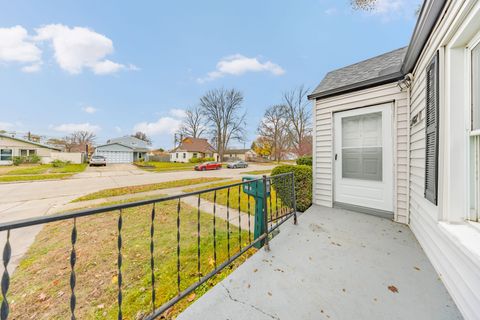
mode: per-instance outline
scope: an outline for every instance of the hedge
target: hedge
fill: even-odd
[[[212,157],[206,157],[204,158],[190,158],[189,161],[191,163],[201,163],[205,162],[214,161],[216,160]]]
[[[297,211],[303,212],[309,208],[312,203],[312,167],[305,165],[281,165],[283,166],[278,166],[273,169],[271,175],[272,177],[279,174],[293,172],[295,179],[295,185],[296,201]],[[287,185],[282,182],[281,177],[277,180],[273,177],[273,184],[277,194],[284,203],[290,206],[292,202],[290,184]]]
[[[312,166],[312,156],[302,156],[304,157],[300,157],[296,160],[296,164],[299,165],[303,165]]]

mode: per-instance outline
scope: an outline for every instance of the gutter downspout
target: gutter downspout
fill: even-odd
[[[407,213],[407,220],[406,222],[409,226],[410,222],[410,193],[411,195],[410,188],[411,188],[410,183],[411,178],[410,177],[410,170],[411,162],[410,164],[411,152],[411,126],[410,122],[411,116],[411,86],[413,82],[413,74],[409,73],[405,75],[404,82],[408,83],[406,91],[407,93],[407,113],[408,117],[407,128],[407,197],[406,201]]]

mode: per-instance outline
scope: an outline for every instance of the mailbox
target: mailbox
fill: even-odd
[[[248,177],[243,177],[242,181],[248,181],[257,180],[251,183],[247,183],[243,184],[243,192],[254,197],[262,198],[270,196],[270,192],[271,188],[270,184],[270,180],[266,180],[266,184],[267,192],[265,193],[263,189],[264,189],[264,187],[263,180],[259,180],[258,181],[258,177],[250,177],[246,176]]]

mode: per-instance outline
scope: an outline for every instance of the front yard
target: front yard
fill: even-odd
[[[73,221],[47,224],[40,233],[13,275],[8,294],[12,319],[69,319],[70,289],[69,283],[70,273],[69,259],[71,248],[70,240]],[[76,317],[80,319],[117,319],[117,289],[118,285],[117,246],[117,232],[118,212],[111,212],[77,219],[78,241],[76,245],[76,283],[75,292],[77,299]],[[152,205],[123,210],[122,248],[123,258],[123,318],[128,319],[142,319],[151,309],[150,231]],[[154,244],[155,273],[155,307],[159,306],[177,295],[177,218],[175,201],[156,204]],[[180,244],[181,278],[180,289],[183,290],[198,280],[197,263],[197,210],[182,203],[180,218],[181,239]],[[205,275],[214,269],[213,224],[211,215],[202,212],[200,216],[201,229],[200,262],[201,266],[200,275]],[[166,313],[169,320],[231,272],[233,268],[226,268],[223,272],[200,287],[196,291]],[[226,221],[217,218],[216,227],[217,255],[217,266],[227,258],[227,232]],[[230,238],[232,252],[238,248],[238,228],[232,228]],[[249,255],[245,255],[236,261],[235,266],[241,264]],[[241,239],[248,239],[248,234],[244,233]]]
[[[30,181],[37,180],[58,179],[62,179],[70,177],[75,174],[84,171],[88,164],[65,164],[55,167],[51,164],[30,164],[32,165],[10,166],[0,168],[0,182]]]
[[[151,161],[153,162],[136,162],[135,165],[141,169],[148,171],[156,172],[177,171],[193,170],[193,167],[196,165],[192,163],[185,163],[163,162],[155,162]]]

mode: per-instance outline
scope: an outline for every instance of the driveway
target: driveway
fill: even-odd
[[[45,181],[34,181],[26,183],[18,183],[0,184],[0,223],[46,215],[60,211],[62,206],[83,195],[109,188],[121,187],[154,183],[185,179],[205,177],[223,177],[240,178],[242,172],[270,169],[275,166],[251,165],[245,169],[226,169],[202,172],[190,171],[163,172],[157,173],[140,170],[132,165],[123,164],[119,165],[108,165],[104,167],[88,167],[85,172],[76,175],[70,179]],[[17,230],[11,233],[12,256],[12,267],[16,265],[33,241],[40,228],[36,227]],[[5,231],[0,236],[0,251],[4,248]],[[0,267],[1,272],[3,267]]]

